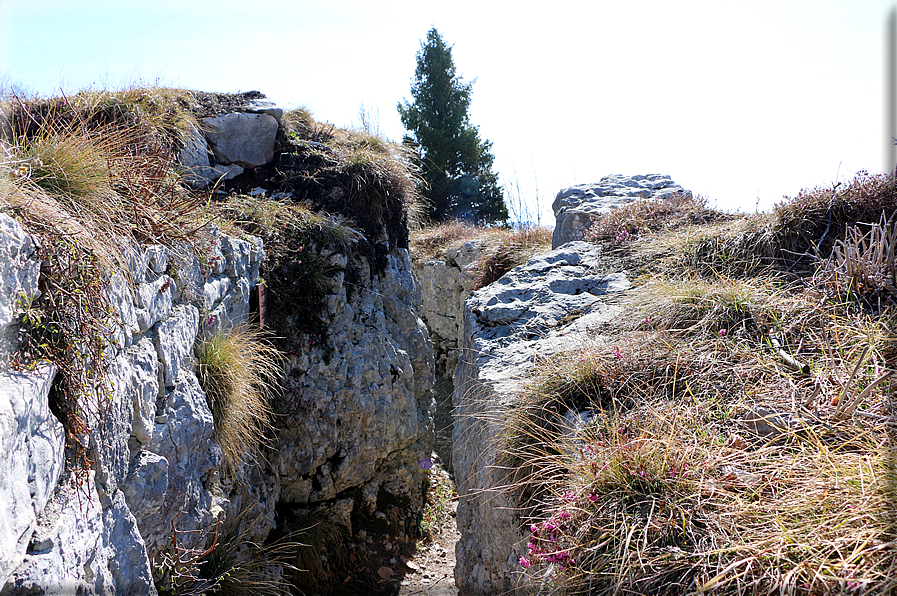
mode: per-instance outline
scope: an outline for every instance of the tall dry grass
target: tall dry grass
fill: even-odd
[[[226,329],[220,329],[194,346],[197,363],[197,376],[212,412],[215,428],[213,438],[222,450],[226,467],[232,473],[238,472],[243,464],[259,454],[267,432],[271,429],[272,417],[270,398],[277,389],[282,372],[281,355],[266,339],[260,330],[247,325]]]

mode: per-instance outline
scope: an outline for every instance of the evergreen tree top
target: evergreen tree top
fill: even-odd
[[[431,28],[417,55],[417,63],[411,89],[412,102],[399,103],[397,107],[401,119],[418,149],[423,177],[429,187],[423,192],[431,201],[430,216],[437,221],[457,216],[488,222],[503,221],[508,218],[502,191],[497,182],[497,175],[492,172],[494,157],[491,152],[491,143],[480,139],[478,127],[470,125],[468,114],[473,83],[465,81],[457,74],[450,47],[435,28]]]

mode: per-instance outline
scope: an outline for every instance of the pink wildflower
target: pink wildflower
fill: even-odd
[[[519,564],[525,569],[526,569],[530,568],[531,564],[525,557],[521,557],[519,560]]]

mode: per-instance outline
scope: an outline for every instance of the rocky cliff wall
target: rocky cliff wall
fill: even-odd
[[[275,428],[263,457],[229,473],[223,466],[221,449],[212,438],[215,421],[196,375],[193,352],[196,339],[246,320],[264,256],[262,241],[252,236],[233,237],[215,233],[206,267],[190,254],[152,245],[133,248],[130,281],[113,275],[103,296],[108,303],[107,405],[88,433],[67,432],[50,406],[56,372],[50,365],[7,368],[0,379],[0,594],[154,594],[163,554],[172,552],[176,528],[178,547],[199,553],[213,542],[217,521],[239,523],[244,540],[260,544],[286,522],[317,514],[353,533],[366,523],[391,531],[408,531],[422,510],[425,473],[420,462],[432,453],[433,354],[426,329],[415,312],[422,295],[413,277],[402,214],[366,218],[361,233],[344,226],[349,241],[305,247],[329,272],[319,337],[298,331],[284,357],[284,379],[275,403]],[[266,180],[280,151],[274,143],[283,137],[279,108],[250,98],[196,130],[180,157],[184,174],[196,188],[223,177],[250,188]],[[36,253],[38,243],[11,218],[0,213],[0,338],[5,339],[4,359],[8,362],[29,296],[36,295],[41,268]],[[84,441],[89,462],[83,467],[64,460],[74,441]],[[275,309],[279,297],[270,295],[268,306]],[[273,191],[259,186],[255,195]]]
[[[487,242],[483,240],[474,240],[446,250],[444,255],[438,254],[434,258],[414,263],[414,272],[422,287],[422,299],[419,313],[428,330],[433,344],[437,375],[444,379],[451,380],[458,361],[462,339],[464,302],[474,286],[475,276],[469,271],[469,267],[482,257],[487,249]]]
[[[57,371],[51,364],[7,368],[0,379],[0,427],[0,504],[3,543],[0,549],[0,594],[81,593],[85,594],[154,593],[153,566],[171,545],[173,522],[183,534],[183,547],[204,548],[205,534],[193,532],[214,527],[217,516],[229,505],[217,479],[222,451],[211,439],[214,420],[196,377],[192,352],[196,337],[214,325],[244,322],[249,313],[249,289],[255,285],[263,252],[259,242],[220,236],[215,249],[221,257],[216,268],[202,273],[198,260],[182,254],[176,259],[165,247],[135,247],[132,252],[132,286],[119,275],[111,277],[105,294],[110,314],[105,331],[109,336],[104,384],[100,392],[80,396],[80,406],[86,411],[100,412],[96,399],[104,402],[102,416],[86,416],[90,427],[69,433],[69,440],[85,441],[90,465],[84,468],[71,461],[66,471],[65,430],[48,404]],[[26,300],[38,293],[39,262],[34,251],[36,243],[11,217],[0,215],[5,233],[0,241],[0,262],[4,263],[2,286],[3,335],[13,336]],[[6,351],[3,360],[8,364],[11,354]]]

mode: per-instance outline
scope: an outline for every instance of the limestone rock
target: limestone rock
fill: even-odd
[[[192,346],[198,330],[199,314],[197,308],[191,305],[184,305],[174,308],[171,316],[155,325],[152,331],[153,341],[160,359],[162,367],[163,387],[170,387],[174,385],[182,363],[192,352]]]
[[[634,176],[614,175],[604,176],[599,183],[577,185],[560,191],[552,205],[556,220],[552,241],[552,249],[574,240],[582,240],[584,230],[589,224],[593,216],[605,213],[611,209],[639,199],[656,199],[679,193],[690,196],[691,192],[674,183],[668,175],[651,174]]]
[[[599,266],[599,247],[582,242],[571,242],[512,270],[496,282],[471,294],[465,303],[462,355],[455,370],[453,402],[455,413],[453,440],[453,462],[457,487],[460,497],[457,513],[458,527],[461,537],[456,547],[455,581],[464,594],[487,594],[509,592],[517,589],[519,558],[525,555],[526,533],[521,531],[516,513],[517,505],[500,487],[505,480],[499,471],[500,445],[495,439],[503,434],[497,421],[513,405],[511,396],[531,374],[535,359],[577,349],[586,335],[593,336],[597,327],[620,314],[621,309],[612,298],[631,287],[625,276],[601,270]]]
[[[275,142],[278,124],[275,118],[266,114],[240,113],[230,113],[219,116],[201,119],[206,132],[206,138],[218,163],[226,165],[235,164],[248,168],[254,168],[265,164],[273,158]]]
[[[167,396],[162,421],[157,424],[151,441],[131,465],[128,476],[122,488],[130,509],[134,514],[150,558],[158,556],[171,540],[171,521],[176,519],[176,526],[179,531],[207,530],[214,527],[214,517],[209,513],[213,500],[203,484],[204,478],[221,465],[221,450],[211,439],[214,428],[212,415],[195,375],[188,371],[181,371],[176,388]],[[201,531],[181,537],[186,548],[199,548],[205,541]]]
[[[140,284],[137,289],[135,307],[138,331],[143,333],[170,314],[174,303],[174,282],[166,274],[152,282]]]
[[[89,472],[85,478],[60,485],[41,514],[24,560],[7,579],[0,595],[7,596],[80,594],[99,596],[116,593],[115,583],[108,567],[111,552],[106,549],[103,537],[103,512],[95,486],[93,473]],[[144,587],[144,593],[155,594],[155,588],[150,584]]]
[[[48,393],[56,372],[53,366],[43,366],[32,372],[11,372],[0,376],[0,586],[23,559],[38,516],[46,505],[55,487],[64,464],[64,429],[48,407]]]
[[[194,126],[191,126],[183,147],[177,158],[179,168],[185,182],[194,188],[201,188],[214,180],[210,165],[208,144],[202,132]]]
[[[192,349],[199,325],[199,309],[189,299],[200,305],[203,274],[191,252],[153,246],[135,247],[128,252],[135,288],[131,288],[121,275],[112,277],[104,295],[111,313],[104,325],[113,343],[106,350],[106,382],[97,392],[80,396],[84,403],[102,398],[108,405],[103,417],[90,417],[89,457],[94,461],[93,470],[56,485],[63,467],[64,430],[47,408],[47,394],[55,371],[40,368],[34,373],[8,373],[0,378],[0,594],[155,594],[150,561],[171,544],[171,521],[177,513],[177,530],[202,530],[183,535],[187,546],[204,546],[204,531],[213,528],[217,512],[232,511],[217,481],[222,451],[210,438],[214,427],[207,402],[192,371]],[[230,321],[248,313],[249,278],[256,281],[263,252],[260,239],[237,240],[221,236],[220,262],[214,266],[231,287],[217,301],[223,317]],[[263,504],[265,522],[253,539],[262,542],[272,528],[278,487],[268,485],[257,501]],[[27,260],[15,264],[19,269],[30,267]],[[22,280],[22,270],[12,274]]]
[[[286,429],[280,433],[273,463],[281,482],[280,501],[329,507],[332,502],[353,498],[353,507],[360,510],[378,501],[395,503],[409,519],[422,503],[424,471],[416,463],[432,452],[433,356],[426,329],[416,314],[415,302],[419,297],[411,271],[410,257],[405,249],[391,249],[383,272],[372,271],[366,258],[358,254],[349,254],[347,266],[355,268],[352,285],[339,275],[328,301],[332,304],[329,343],[333,351],[316,348],[289,357],[284,395],[277,408]],[[363,485],[366,498],[360,501],[352,496]]]
[[[265,114],[272,117],[280,123],[283,113],[283,109],[279,107],[272,101],[265,99],[253,99],[255,100],[250,100],[242,107],[242,111],[248,112]]]
[[[415,263],[415,274],[421,286],[421,306],[419,312],[428,329],[433,345],[437,374],[450,380],[456,366],[461,343],[462,316],[464,301],[472,289],[475,281],[474,277],[467,269],[482,256],[486,248],[485,243],[478,241],[469,241],[456,248],[448,249],[442,258],[434,258],[422,263]]]
[[[11,336],[10,327],[15,321],[17,317],[38,293],[38,279],[40,262],[33,256],[38,246],[36,239],[25,233],[18,222],[4,213],[0,213],[0,360],[4,360],[15,347],[15,338]]]

